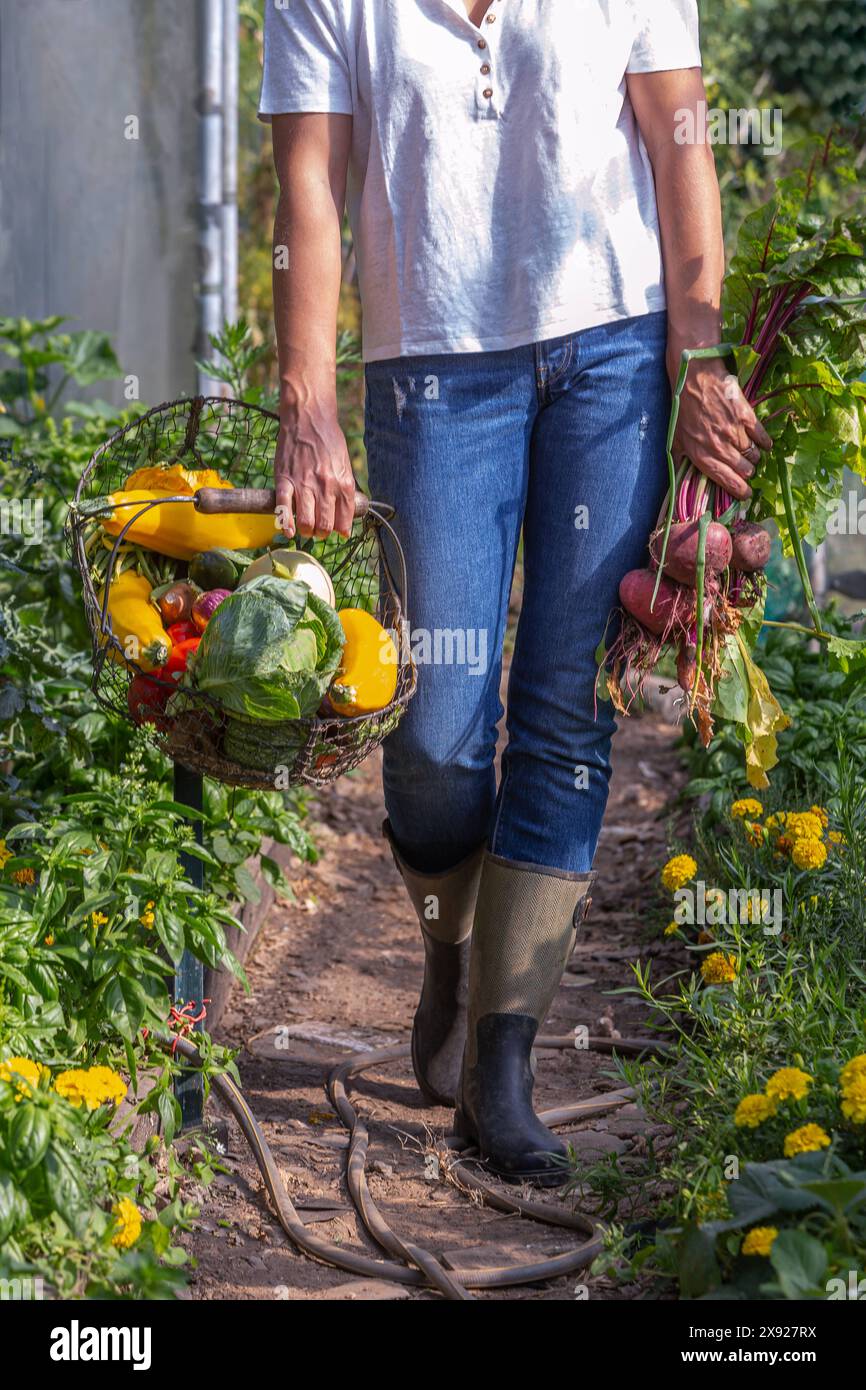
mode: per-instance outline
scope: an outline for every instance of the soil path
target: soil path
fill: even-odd
[[[235,988],[220,1029],[220,1040],[240,1049],[238,1062],[246,1096],[265,1130],[291,1195],[319,1235],[377,1257],[380,1253],[358,1227],[342,1178],[347,1136],[322,1091],[323,1079],[348,1051],[408,1041],[422,970],[421,938],[380,830],[383,815],[378,754],[317,798],[313,831],[322,856],[315,866],[301,865],[292,882],[297,901],[275,903],[246,962],[253,994]],[[646,924],[669,829],[664,810],[677,781],[676,731],[655,714],[626,720],[616,740],[611,798],[596,863],[599,872],[590,913],[547,1022],[546,1032],[562,1035],[583,1024],[594,1034],[648,1036],[646,1010],[630,996],[609,994],[631,983],[633,961],[654,956],[654,976],[682,965],[675,949]],[[370,1186],[387,1221],[403,1236],[463,1263],[517,1263],[574,1248],[577,1235],[482,1208],[439,1179],[423,1151],[430,1137],[447,1133],[452,1112],[425,1106],[406,1062],[362,1077],[353,1098],[370,1123]],[[197,1262],[186,1296],[195,1299],[429,1299],[439,1295],[380,1282],[367,1283],[296,1253],[267,1207],[263,1184],[235,1123],[224,1123],[227,1172],[199,1197],[202,1215],[186,1244]],[[594,1052],[562,1051],[539,1054],[536,1093],[539,1109],[564,1104],[621,1085],[610,1058]],[[644,1164],[648,1141],[665,1141],[633,1107],[564,1131],[587,1166],[608,1163],[615,1153],[626,1167]],[[574,1299],[579,1279],[574,1275],[538,1286],[478,1293],[476,1297],[503,1299]],[[617,1288],[605,1277],[583,1277],[591,1297],[626,1298],[648,1293],[643,1287]]]

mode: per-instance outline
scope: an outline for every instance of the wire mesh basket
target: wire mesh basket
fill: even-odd
[[[92,648],[94,694],[103,707],[135,723],[129,700],[131,682],[138,676],[168,697],[180,687],[153,668],[132,658],[113,629],[109,605],[110,583],[128,562],[144,565],[151,579],[181,582],[186,576],[186,561],[147,551],[146,558],[129,538],[152,508],[174,503],[193,508],[199,514],[275,514],[274,492],[269,487],[280,420],[274,413],[245,402],[218,397],[193,397],[158,406],[112,435],[97,449],[82,473],[67,519],[67,543],[80,574]],[[392,524],[393,509],[357,494],[355,523],[348,539],[334,535],[324,542],[276,535],[270,538],[281,548],[305,550],[324,563],[333,585],[336,609],[364,608],[389,632],[396,650],[396,687],[390,703],[372,713],[343,715],[320,709],[302,718],[250,722],[246,730],[236,711],[184,681],[182,701],[167,699],[167,710],[143,724],[158,747],[183,767],[233,786],[270,790],[300,783],[324,785],[356,766],[395,728],[415,690],[416,674],[409,647],[404,556]],[[188,471],[213,470],[220,478],[220,488],[199,487],[193,492],[168,492],[156,499],[126,501],[122,491],[132,475],[142,469],[175,464]],[[105,518],[122,518],[107,535]]]

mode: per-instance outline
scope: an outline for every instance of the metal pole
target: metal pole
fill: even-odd
[[[175,1006],[180,1010],[190,1003],[194,1004],[193,1015],[201,1012],[203,999],[204,969],[202,962],[185,950],[176,972],[174,983]],[[181,1129],[200,1126],[203,1116],[203,1087],[200,1072],[188,1072],[175,1082],[175,1094],[181,1109]],[[201,814],[203,789],[202,776],[174,763],[174,800]],[[196,888],[203,889],[204,879],[202,860],[181,851],[180,860],[187,878]],[[195,843],[202,844],[202,822],[198,817],[194,822]],[[194,1025],[196,1031],[201,1031],[201,1023]]]
[[[238,0],[223,0],[223,166],[222,189],[222,268],[223,319],[234,324],[238,315],[237,291],[238,269],[238,208],[237,204],[238,148],[239,38]]]
[[[222,225],[224,33],[223,16],[223,0],[200,0],[200,84],[199,107],[200,118],[199,173],[199,275],[197,356],[208,358],[212,353],[208,335],[218,333],[222,327],[223,297]],[[224,387],[204,373],[199,371],[198,392],[203,395],[222,394]]]

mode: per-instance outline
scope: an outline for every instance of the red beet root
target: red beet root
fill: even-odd
[[[654,607],[650,607],[657,576],[650,569],[637,569],[627,573],[620,582],[619,595],[623,607],[650,633],[660,636],[666,632],[681,609],[683,602],[683,588],[662,576]]]
[[[769,560],[771,551],[771,537],[765,529],[756,523],[742,522],[734,530],[731,562],[734,569],[746,573],[753,573],[765,568]]]
[[[699,533],[699,523],[695,521],[672,524],[666,554],[664,569],[665,574],[680,583],[695,587]],[[724,570],[731,562],[732,542],[730,534],[724,526],[717,522],[710,522],[707,531],[705,553],[705,573],[716,574]],[[657,563],[661,555],[664,532],[659,530],[652,538],[650,547],[653,558]]]

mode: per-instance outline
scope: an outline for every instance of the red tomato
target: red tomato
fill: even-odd
[[[183,620],[175,623],[168,627],[167,632],[174,646],[190,639],[201,635],[195,624],[190,620]]]
[[[166,677],[165,668],[160,668],[149,675],[137,673],[128,686],[127,697],[128,707],[132,719],[139,724],[151,723],[162,729],[167,728],[167,721],[162,717],[167,700],[171,693],[170,687],[164,683]]]
[[[186,670],[189,656],[196,650],[200,643],[201,635],[184,640],[174,646],[167,662],[163,669],[167,678],[178,682]]]

